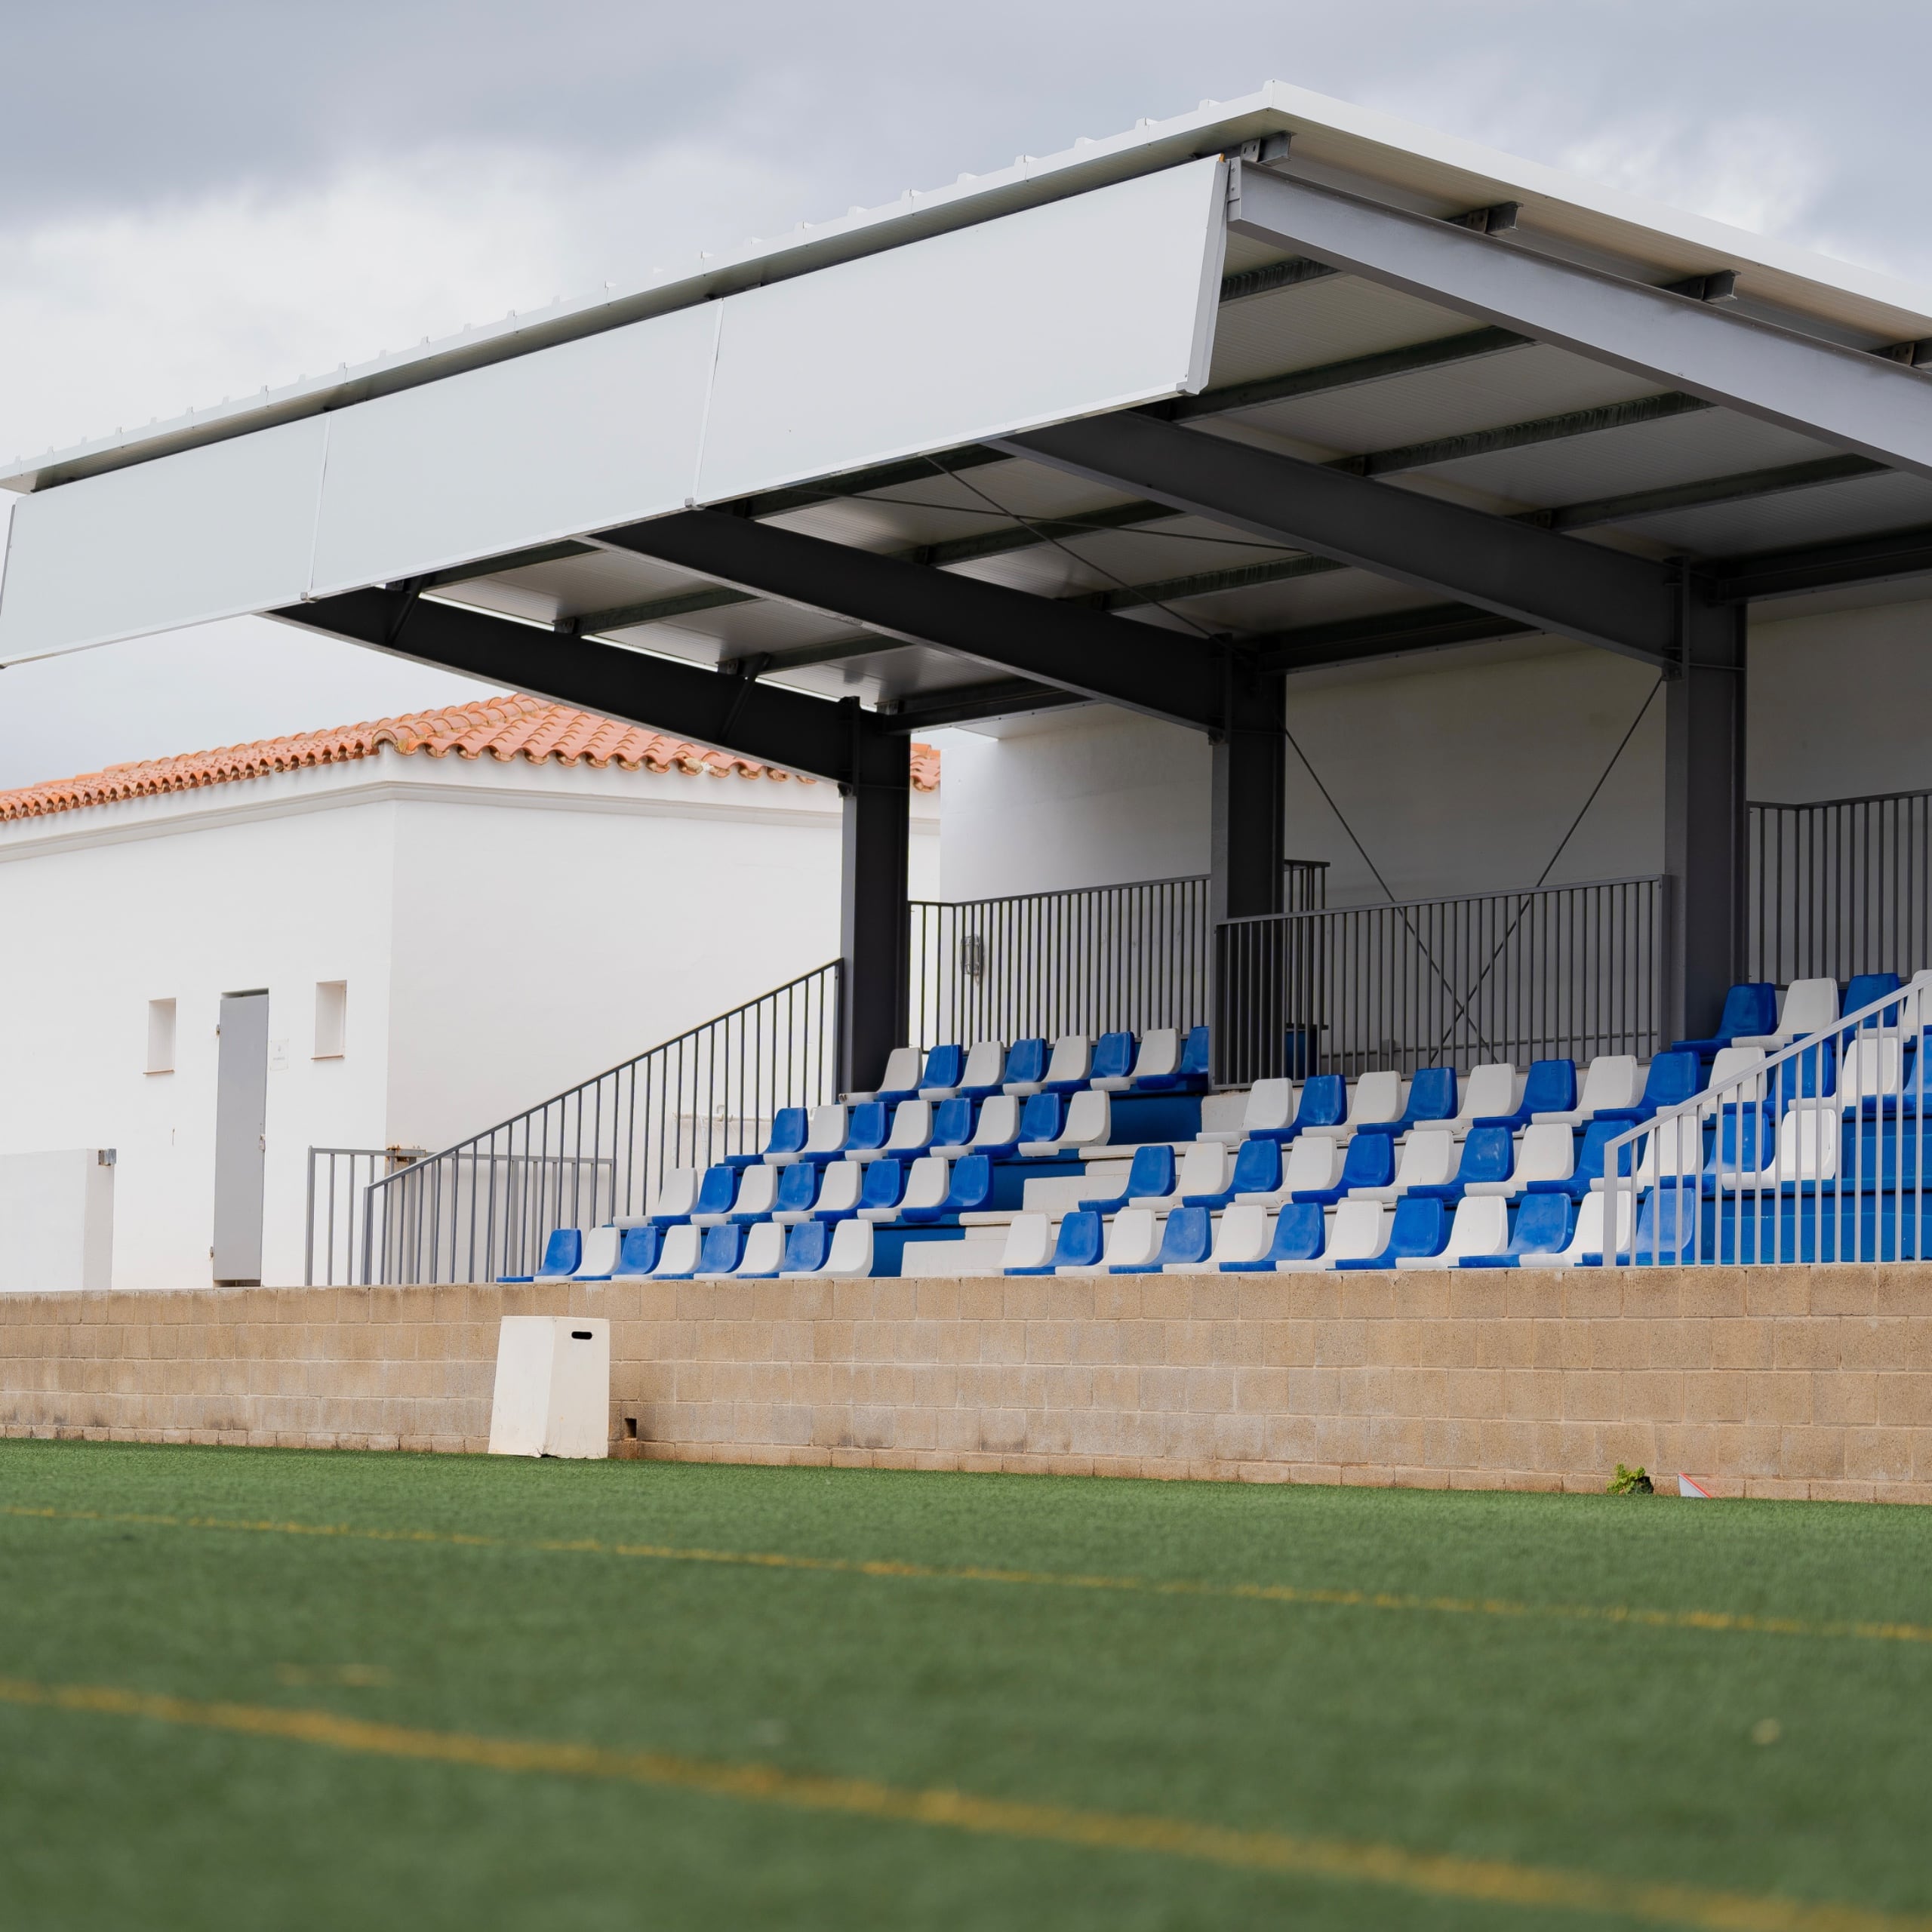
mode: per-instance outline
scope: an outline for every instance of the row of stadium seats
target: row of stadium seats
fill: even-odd
[[[934,1046],[922,1057],[916,1048],[901,1047],[893,1051],[877,1091],[846,1094],[848,1102],[894,1103],[912,1099],[941,1100],[960,1096],[978,1101],[1000,1095],[1023,1098],[1042,1093],[1071,1094],[1081,1091],[1163,1092],[1205,1091],[1210,1077],[1210,1029],[1202,1025],[1182,1035],[1178,1029],[1152,1029],[1139,1040],[1129,1031],[1110,1032],[1098,1037],[1069,1033],[1049,1044],[1044,1038],[1029,1038],[1008,1046],[995,1040]]]

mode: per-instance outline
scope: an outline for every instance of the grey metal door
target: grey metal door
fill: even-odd
[[[213,1275],[217,1283],[257,1284],[261,1279],[269,1001],[266,991],[223,995],[220,1002],[214,1210]]]

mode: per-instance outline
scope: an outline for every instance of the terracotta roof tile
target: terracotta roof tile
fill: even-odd
[[[0,821],[34,817],[95,805],[184,791],[310,766],[346,762],[374,755],[385,745],[406,755],[528,761],[638,771],[787,781],[795,776],[783,769],[531,697],[509,693],[474,703],[109,768],[101,771],[0,792]],[[940,754],[930,745],[912,746],[914,788],[931,792],[939,786]]]

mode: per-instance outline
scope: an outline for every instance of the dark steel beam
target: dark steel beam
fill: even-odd
[[[594,552],[594,546],[565,539],[430,573],[423,581],[426,589],[475,580],[484,577],[500,574]]]
[[[1078,694],[1020,679],[1002,679],[942,690],[904,700],[892,711],[879,715],[880,726],[887,732],[906,734],[985,720],[1081,706],[1091,701]]]
[[[603,634],[672,620],[709,610],[758,601],[746,593],[709,585],[700,589],[586,612],[565,620],[565,627],[586,635]]]
[[[1168,503],[1171,508],[1320,555],[1664,667],[1674,667],[1679,655],[1681,592],[1663,566],[1434,498],[1128,412],[1066,423],[1002,441],[1002,446],[1089,479]]]
[[[1330,263],[1331,266],[1822,440],[1841,449],[1932,478],[1932,380],[1886,355],[1844,346],[1740,312],[1731,305],[1673,291],[1569,263],[1524,247],[1272,171],[1235,165],[1230,177],[1229,232]]]
[[[1045,683],[1172,721],[1216,730],[1224,712],[1225,648],[1079,607],[715,511],[698,509],[601,533],[598,540],[777,600],[840,617],[909,643],[930,645]]]
[[[1595,528],[1663,513],[1751,500],[1834,482],[1893,472],[1886,466],[1856,455],[1840,455],[1584,501],[1543,512],[1526,513],[1524,519],[1558,531]]]
[[[1706,411],[1715,405],[1681,392],[1671,392],[1580,410],[1335,460],[1331,466],[1372,477],[1442,465]]]
[[[1246,640],[1264,670],[1291,672],[1451,648],[1508,637],[1539,634],[1540,627],[1459,604],[1445,604],[1408,611],[1295,627]]]
[[[269,612],[281,620],[417,662],[427,663],[839,783],[872,779],[891,762],[877,720],[851,701],[841,704],[622,648],[562,635],[470,609],[426,600],[408,590],[370,589]]]
[[[1915,526],[1874,535],[1730,558],[1703,566],[1712,598],[1721,602],[1743,603],[1842,586],[1932,574],[1932,526]]]

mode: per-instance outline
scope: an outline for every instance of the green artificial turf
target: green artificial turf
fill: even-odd
[[[1913,1913],[1931,1913],[1932,1641],[1827,1632],[1845,1620],[1932,1626],[1932,1513],[1890,1509],[321,1454],[0,1442],[0,1679],[326,1712],[438,1732],[582,1743],[1014,1801]],[[660,1785],[432,1761],[0,1698],[0,1921],[11,1932],[71,1928],[850,1927],[1478,1927],[1635,1924],[1638,1918],[1238,1868],[1210,1860],[808,1809]],[[1395,1597],[1397,1607],[699,1561],[615,1552],[614,1544]],[[1435,1599],[1792,1620],[1792,1632],[1427,1606]],[[475,1537],[478,1543],[125,1521],[141,1515]]]

